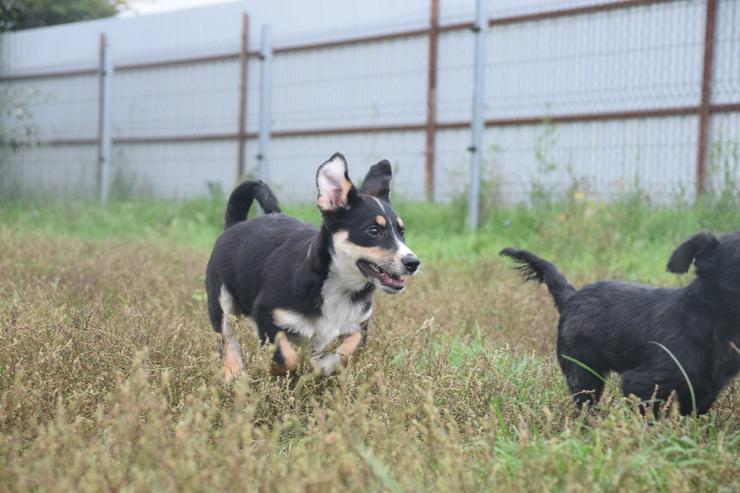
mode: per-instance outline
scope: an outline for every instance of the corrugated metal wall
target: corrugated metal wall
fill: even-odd
[[[382,158],[390,158],[396,170],[395,194],[415,200],[425,196],[425,123],[427,108],[429,0],[384,3],[383,15],[363,4],[367,16],[357,18],[343,2],[333,1],[317,9],[304,2],[292,2],[289,16],[284,4],[269,6],[253,1],[134,19],[111,19],[12,34],[3,39],[2,89],[22,93],[23,107],[31,113],[34,146],[1,154],[1,185],[6,192],[46,189],[93,195],[97,178],[98,82],[95,72],[63,77],[9,79],[10,75],[96,68],[98,33],[105,31],[112,41],[116,72],[112,89],[113,169],[117,190],[179,199],[206,193],[211,182],[228,191],[236,181],[241,11],[250,13],[250,51],[258,50],[260,23],[269,22],[276,32],[273,77],[271,181],[283,200],[308,201],[314,197],[314,168],[337,149],[348,156],[352,176],[358,181],[368,166]],[[640,185],[657,202],[694,197],[699,123],[696,109],[701,102],[706,0],[647,2],[633,6],[519,20],[515,16],[615,3],[595,0],[547,1],[491,0],[487,69],[485,155],[487,186],[483,189],[510,203],[528,199],[534,186],[557,192],[575,188],[592,197],[608,199]],[[469,131],[463,124],[470,119],[472,96],[473,32],[444,27],[472,20],[474,1],[440,0],[440,20],[434,198],[446,201],[464,192],[467,183]],[[740,0],[718,0],[711,103],[737,106],[740,101]],[[724,165],[739,180],[740,108],[711,114],[710,186],[721,186]],[[260,60],[253,55],[248,62],[246,172],[255,173]],[[297,50],[282,47],[408,30],[414,32],[386,39]],[[223,54],[218,59],[161,66],[133,66],[141,62]],[[689,108],[682,113],[637,117],[628,113],[659,108]],[[4,127],[16,125],[13,116],[3,115]]]

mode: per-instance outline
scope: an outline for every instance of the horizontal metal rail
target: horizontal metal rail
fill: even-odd
[[[119,72],[124,71],[131,71],[155,68],[160,68],[211,62],[230,60],[238,60],[240,55],[239,51],[225,53],[199,56],[181,58],[162,60],[156,60],[145,62],[120,64],[115,66],[115,70]]]
[[[275,54],[296,52],[340,47],[361,44],[382,42],[413,37],[427,36],[429,32],[428,27],[407,30],[371,35],[357,36],[333,40],[313,42],[312,43],[294,44],[282,46],[276,46],[273,51]]]
[[[40,80],[56,78],[61,78],[83,76],[93,76],[98,74],[99,69],[97,67],[93,68],[75,69],[48,72],[43,72],[20,74],[0,75],[0,82],[12,82],[24,80]]]
[[[620,1],[615,1],[599,4],[550,10],[518,15],[489,19],[489,27],[498,26],[553,19],[557,18],[578,16],[643,6],[668,2],[665,0],[624,0]]]
[[[696,115],[700,106],[683,106],[681,107],[657,108],[641,110],[585,113],[506,118],[493,118],[485,120],[485,127],[497,127],[531,125],[550,123],[571,123],[637,119],[663,118]],[[389,124],[278,130],[272,132],[272,137],[279,138],[370,133],[389,133],[415,131],[425,131],[427,124],[425,122],[402,124]],[[112,139],[114,144],[156,144],[217,141],[227,141],[239,138],[239,132],[232,133],[200,134],[141,137],[121,137]],[[96,145],[98,140],[94,138],[38,140],[35,145],[52,146]],[[713,104],[709,108],[710,113],[740,112],[740,103]],[[438,130],[466,129],[470,127],[470,121],[453,121],[451,122],[439,122],[435,125]],[[246,132],[246,138],[251,139],[257,138],[257,132]]]

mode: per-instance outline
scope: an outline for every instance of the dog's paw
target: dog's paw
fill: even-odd
[[[312,364],[315,374],[323,376],[329,376],[333,374],[342,366],[340,355],[334,352],[326,352],[318,356],[312,360]]]
[[[239,378],[243,371],[243,365],[228,365],[225,360],[224,365],[224,383],[227,385]]]

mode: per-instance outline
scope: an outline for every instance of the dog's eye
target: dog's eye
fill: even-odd
[[[406,229],[404,226],[400,226],[399,224],[398,229],[398,231],[401,236],[405,235]]]
[[[367,232],[370,237],[375,238],[379,237],[380,235],[380,230],[377,226],[373,226],[369,228],[368,228]]]

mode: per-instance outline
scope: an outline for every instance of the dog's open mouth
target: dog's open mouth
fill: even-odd
[[[388,272],[376,264],[365,260],[358,260],[357,265],[361,272],[369,279],[376,279],[382,286],[392,290],[400,290],[404,288],[405,282],[403,278],[400,275]]]

